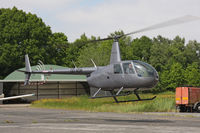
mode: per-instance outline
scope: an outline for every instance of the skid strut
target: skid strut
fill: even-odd
[[[120,103],[119,102],[116,97],[116,94],[115,96],[113,91],[111,91],[109,92],[113,95],[112,96],[116,103]]]

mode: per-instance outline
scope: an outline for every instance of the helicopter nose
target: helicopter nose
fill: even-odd
[[[154,85],[156,85],[157,84],[159,80],[159,76],[157,71],[153,72],[155,73],[154,76],[155,74],[154,81]]]
[[[156,70],[155,73],[155,80],[158,81],[159,81],[159,76]]]

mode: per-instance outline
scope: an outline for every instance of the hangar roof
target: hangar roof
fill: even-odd
[[[48,81],[86,81],[86,76],[84,75],[76,75],[56,74],[48,75],[38,74],[32,74],[30,80],[31,81],[45,81],[43,80]],[[25,75],[25,74],[16,70],[10,74],[3,80],[0,81],[3,82],[19,82],[23,81],[24,83]],[[62,69],[67,67],[65,67],[54,65],[44,65],[45,70],[58,69]],[[32,70],[36,70],[37,66],[31,66]],[[22,69],[18,69],[21,70],[25,70],[25,68],[20,68]]]

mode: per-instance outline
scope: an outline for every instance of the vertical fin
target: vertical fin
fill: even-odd
[[[29,54],[25,55],[25,69],[26,67],[25,78],[24,85],[28,85],[29,83],[30,78],[32,70],[31,69],[30,63],[28,55]]]
[[[29,80],[30,80],[31,73],[26,73],[25,75],[25,79],[24,84],[25,86],[29,84]]]
[[[32,71],[30,65],[30,63],[29,58],[27,53],[25,56],[25,64],[26,70],[27,72],[31,72]]]
[[[121,61],[120,51],[118,39],[115,39],[113,43],[112,48],[110,59],[110,64],[113,64]]]

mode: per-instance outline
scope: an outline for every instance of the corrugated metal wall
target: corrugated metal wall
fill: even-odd
[[[0,96],[3,92],[3,83],[0,82]]]
[[[44,84],[41,84],[41,82],[35,82],[28,86],[24,86],[23,83],[17,82],[19,83],[3,83],[5,84],[5,88],[4,94],[5,92],[6,96],[13,96],[26,94],[30,94],[34,93],[36,95],[32,97],[23,98],[28,101],[32,101],[47,98],[63,98],[73,96],[84,95],[88,94],[88,90],[87,86],[83,85],[87,82],[79,82],[75,81],[73,82],[48,82]]]
[[[3,98],[3,84],[4,83],[0,82],[0,98]],[[2,104],[2,101],[0,101],[0,104]]]

